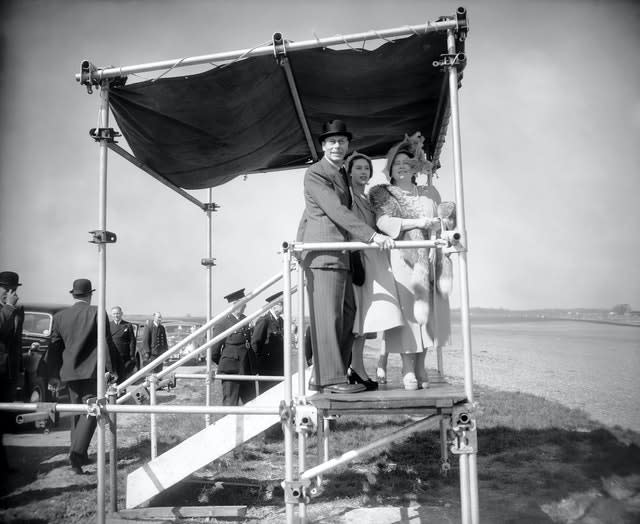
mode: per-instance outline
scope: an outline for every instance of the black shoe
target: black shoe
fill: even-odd
[[[343,383],[339,384],[335,384],[322,387],[322,392],[327,393],[348,394],[357,393],[361,392],[366,391],[366,387],[362,384],[354,384]]]
[[[80,475],[84,475],[84,472],[82,468],[83,462],[83,455],[73,452],[71,452],[69,457],[70,459],[70,465],[73,472]]]
[[[374,381],[369,378],[365,380],[360,377],[353,369],[349,367],[347,371],[347,378],[349,384],[360,384],[364,385],[367,391],[378,390],[378,382]]]

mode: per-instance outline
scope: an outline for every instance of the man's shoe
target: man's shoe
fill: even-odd
[[[83,457],[79,454],[74,452],[70,452],[70,465],[73,472],[80,475],[84,475],[84,472],[82,468],[83,462]]]
[[[324,386],[322,390],[325,393],[348,394],[357,393],[362,392],[367,390],[366,386],[362,384],[357,384],[339,383],[341,384],[336,384]]]

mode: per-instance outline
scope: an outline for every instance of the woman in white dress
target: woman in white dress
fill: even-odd
[[[408,390],[428,387],[428,380],[424,364],[427,347],[442,345],[450,337],[450,319],[448,298],[437,291],[434,280],[436,250],[423,249],[392,249],[390,256],[392,272],[396,281],[398,296],[404,319],[403,325],[386,331],[384,335],[386,353],[396,352],[402,355],[403,386]],[[416,176],[427,162],[421,147],[422,138],[418,135],[404,140],[390,150],[387,159],[387,171],[390,175],[390,184],[379,185],[370,189],[369,198],[376,216],[376,224],[379,230],[395,239],[405,239],[418,240],[431,238],[441,228],[441,220],[437,215],[440,194],[431,186],[419,189],[415,182]]]
[[[364,279],[357,286],[355,282],[358,271],[354,271],[354,292],[356,303],[356,313],[353,330],[354,336],[351,363],[346,375],[351,383],[363,383],[369,390],[378,389],[378,383],[370,379],[365,369],[363,361],[363,352],[367,334],[382,331],[403,325],[404,320],[398,299],[395,280],[390,265],[389,252],[376,249],[369,249],[357,252],[355,256],[360,256],[364,270]],[[364,190],[372,175],[372,163],[369,157],[355,151],[345,162],[353,197],[352,212],[372,227],[375,227],[375,216]]]

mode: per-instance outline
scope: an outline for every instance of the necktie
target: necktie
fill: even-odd
[[[348,208],[351,209],[352,207],[352,199],[348,177],[348,176],[344,167],[341,167],[339,170],[345,184],[346,190],[347,190],[348,202]]]

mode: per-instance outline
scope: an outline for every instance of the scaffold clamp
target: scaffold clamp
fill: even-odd
[[[201,265],[205,266],[206,267],[212,267],[216,265],[215,262],[216,259],[212,257],[213,258],[202,258],[201,261]]]
[[[112,128],[90,128],[89,133],[90,137],[97,141],[97,142],[104,141],[111,143],[115,143],[116,142],[115,138],[119,137],[122,135]]]
[[[117,237],[115,233],[109,231],[103,230],[93,230],[88,233],[93,236],[91,238],[89,241],[90,243],[99,244],[108,244],[117,242]]]
[[[219,208],[220,210],[220,205],[217,204],[212,202],[208,202],[210,203],[204,203],[203,206],[203,210],[206,212],[216,212]]]
[[[444,71],[451,67],[458,67],[462,68],[466,63],[466,56],[463,52],[453,54],[447,53],[441,54],[441,60],[436,60],[432,62],[433,67],[440,68]]]
[[[279,405],[279,414],[281,423],[292,423],[294,420],[294,411],[291,406],[287,404],[283,399]]]
[[[102,417],[102,412],[107,403],[107,399],[103,398],[98,400],[95,396],[86,400],[87,408],[87,412],[86,416],[88,417],[93,416],[97,418]]]
[[[148,404],[150,398],[148,389],[144,385],[140,385],[132,391],[132,396],[135,402],[140,405]]]
[[[296,430],[297,433],[303,433],[308,435],[316,431],[317,427],[317,408],[311,404],[302,401],[301,403],[294,405],[294,414]]]
[[[477,435],[475,419],[467,412],[459,412],[453,414],[451,421],[450,436],[451,450],[452,454],[472,454],[477,453]]]
[[[284,492],[285,503],[289,504],[290,503],[294,504],[299,503],[309,503],[311,498],[307,495],[308,489],[311,484],[311,479],[303,479],[305,480],[283,481],[282,485]]]

